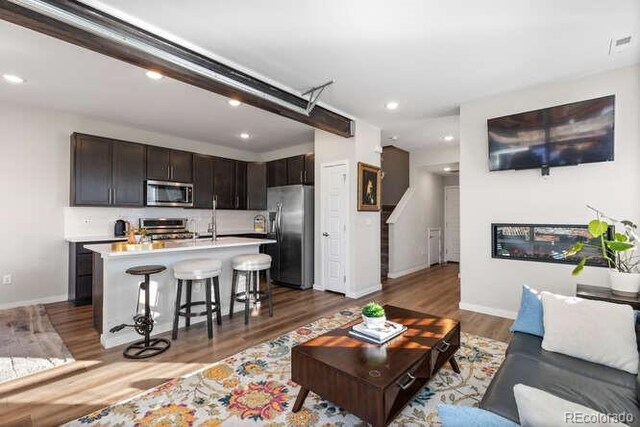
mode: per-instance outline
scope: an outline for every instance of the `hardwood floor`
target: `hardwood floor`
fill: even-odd
[[[510,320],[457,309],[460,296],[457,265],[445,265],[436,267],[384,283],[382,292],[357,300],[349,299],[337,294],[312,290],[300,291],[276,287],[274,298],[274,317],[269,319],[267,311],[255,312],[248,327],[243,324],[243,316],[225,317],[221,326],[214,325],[214,340],[208,340],[204,324],[195,325],[189,330],[180,330],[180,340],[174,342],[168,352],[148,360],[127,360],[122,357],[122,347],[106,350],[101,347],[97,332],[91,328],[91,306],[77,307],[65,302],[46,305],[47,311],[53,324],[76,359],[74,363],[25,378],[0,385],[0,425],[58,425],[139,393],[173,378],[185,375],[246,348],[275,337],[344,307],[359,306],[371,300],[461,320],[462,331],[508,342]],[[162,334],[169,339],[171,334]]]

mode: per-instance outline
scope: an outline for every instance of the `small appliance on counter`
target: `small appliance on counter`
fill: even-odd
[[[119,219],[115,221],[114,230],[114,236],[117,237],[124,237],[126,234],[128,227],[128,222],[121,219]]]
[[[266,231],[265,224],[266,226],[266,221],[264,216],[262,215],[256,215],[254,218],[254,232],[259,233],[263,233]]]

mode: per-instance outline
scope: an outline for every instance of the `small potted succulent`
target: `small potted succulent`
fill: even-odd
[[[380,305],[374,302],[370,302],[362,308],[362,315],[363,321],[366,327],[371,329],[383,327],[386,322],[386,318],[384,308]]]

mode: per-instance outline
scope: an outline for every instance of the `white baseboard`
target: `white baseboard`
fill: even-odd
[[[0,308],[1,310],[14,308],[39,304],[46,304],[58,302],[67,301],[69,296],[66,294],[62,294],[53,296],[30,300],[20,301],[9,303],[0,304]]]
[[[325,290],[324,286],[318,285],[317,286],[314,282],[313,288],[314,290],[323,291]]]
[[[485,306],[474,304],[460,302],[458,307],[462,310],[466,310],[495,316],[500,317],[511,319],[515,319],[517,315],[517,312]]]
[[[345,296],[349,298],[356,299],[360,298],[369,294],[377,292],[382,290],[382,286],[381,284],[377,284],[370,287],[353,292],[348,292]]]
[[[421,265],[420,265],[404,270],[397,272],[389,272],[386,277],[393,279],[401,277],[427,268],[429,267],[426,263]]]

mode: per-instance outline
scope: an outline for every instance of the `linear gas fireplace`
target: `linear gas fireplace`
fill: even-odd
[[[570,248],[578,241],[592,244],[596,246],[600,245],[599,239],[593,239],[585,225],[547,224],[524,224],[503,223],[499,224],[492,224],[492,258],[555,263],[577,264],[581,258],[576,256],[565,257],[564,252]],[[607,261],[600,256],[599,248],[586,247],[580,255],[593,255],[597,257],[588,260],[586,265],[607,267]],[[614,228],[610,226],[607,239],[613,239]]]

